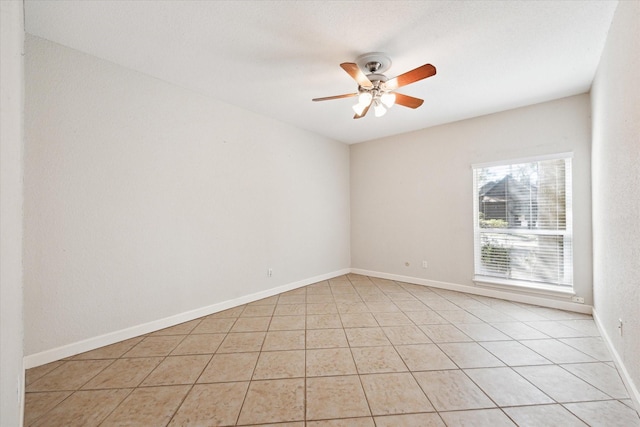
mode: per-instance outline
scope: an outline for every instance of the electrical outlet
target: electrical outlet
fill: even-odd
[[[273,273],[273,270],[270,268],[269,267],[267,274],[268,277],[272,277]]]
[[[428,268],[428,263],[425,259],[425,261],[422,261],[422,266],[424,269]]]
[[[584,297],[574,296],[571,298],[573,302],[579,303],[583,304],[584,302]]]
[[[624,320],[620,319],[617,321],[619,322],[618,327],[620,336],[624,335],[623,334],[623,321]]]

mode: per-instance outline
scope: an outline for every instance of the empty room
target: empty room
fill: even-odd
[[[640,85],[640,1],[199,1],[1,0],[1,82],[0,427],[27,426],[607,426],[640,427]]]

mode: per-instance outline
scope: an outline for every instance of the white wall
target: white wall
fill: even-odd
[[[348,146],[208,98],[28,34],[26,45],[25,184],[25,354],[32,355],[222,302],[349,268],[349,151]],[[273,277],[267,278],[267,268],[273,268]]]
[[[590,107],[588,94],[563,99],[363,143],[351,146],[351,231],[352,268],[473,287],[473,229],[472,164],[573,151],[574,207],[574,290],[588,304],[592,304],[590,188]],[[422,260],[428,261],[428,269],[422,269]]]
[[[21,426],[22,415],[24,379],[23,358],[23,312],[22,289],[22,223],[23,125],[24,80],[23,73],[24,63],[22,54],[24,37],[23,10],[22,1],[0,1],[0,8],[0,426]]]
[[[637,75],[640,64],[640,2],[619,2],[592,89],[593,129],[592,165],[593,169],[593,230],[595,311],[599,322],[628,374],[628,378],[633,384],[636,402],[640,408],[640,159],[640,82]],[[623,336],[618,331],[618,319],[623,319]]]

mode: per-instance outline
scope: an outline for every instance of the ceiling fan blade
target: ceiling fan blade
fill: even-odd
[[[365,116],[369,110],[372,104],[373,104],[373,99],[370,104],[364,109],[360,115],[356,114],[355,114],[353,118],[355,119],[359,119]]]
[[[370,88],[374,86],[372,83],[360,69],[356,63],[343,63],[339,65],[362,87]]]
[[[323,101],[336,99],[340,99],[345,98],[354,97],[358,96],[358,93],[354,93],[350,94],[346,94],[333,96],[318,98],[311,99],[313,100],[311,101]]]
[[[423,104],[424,100],[410,96],[399,93],[395,93],[395,102],[396,104],[415,109],[419,107]]]
[[[407,72],[387,81],[386,84],[386,88],[389,90],[394,90],[398,88],[432,76],[436,74],[436,68],[430,64],[426,64],[422,66]]]

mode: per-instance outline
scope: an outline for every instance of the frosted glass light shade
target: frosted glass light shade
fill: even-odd
[[[371,101],[372,100],[372,96],[371,93],[367,92],[363,92],[359,94],[358,99],[360,104],[364,104],[368,105]]]
[[[377,102],[374,107],[375,116],[378,117],[382,117],[387,111],[386,107],[381,103],[379,103]]]
[[[391,108],[395,103],[396,98],[395,94],[391,93],[385,93],[380,96],[380,100],[387,108]]]
[[[370,103],[358,103],[352,107],[354,111],[357,115],[362,115],[362,114],[364,110],[369,104]]]

